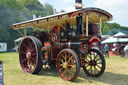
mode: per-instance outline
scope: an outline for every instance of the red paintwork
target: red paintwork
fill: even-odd
[[[50,42],[44,42],[44,47],[46,47],[51,46]]]
[[[84,52],[87,50],[88,46],[87,42],[82,42],[80,45],[80,49]],[[86,48],[82,48],[84,47],[81,45],[86,44],[87,45]]]
[[[96,42],[100,42],[100,39],[97,37],[96,36],[92,37],[89,41],[91,43]]]

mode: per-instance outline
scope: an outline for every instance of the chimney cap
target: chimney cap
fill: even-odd
[[[82,8],[84,5],[81,3],[75,3],[75,8],[78,9]]]

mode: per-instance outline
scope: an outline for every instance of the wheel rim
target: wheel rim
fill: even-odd
[[[76,59],[73,54],[67,51],[63,51],[65,52],[62,52],[58,58],[57,64],[57,68],[58,72],[62,79],[66,80],[70,80],[69,81],[73,79],[76,74],[77,70],[77,63]]]
[[[94,51],[95,52],[92,51],[88,53],[84,61],[85,61],[84,71],[85,69],[86,71],[89,75],[94,76],[98,75],[102,70],[103,72],[103,62],[104,62],[101,57],[98,53]]]
[[[24,71],[29,73],[33,73],[34,69],[35,70],[37,62],[38,56],[37,46],[34,41],[30,38],[27,38],[23,40],[20,47],[20,53],[19,51],[20,58],[20,62],[21,66]]]

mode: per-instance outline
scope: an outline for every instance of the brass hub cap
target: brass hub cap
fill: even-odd
[[[64,62],[66,63],[63,63],[63,68],[68,68],[68,62]]]
[[[30,59],[31,59],[31,52],[27,52],[26,55],[27,58]]]

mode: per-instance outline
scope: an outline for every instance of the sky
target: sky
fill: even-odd
[[[122,26],[127,26],[128,28],[128,0],[83,0],[84,8],[89,7],[95,7],[100,8],[105,10],[113,15],[113,19],[112,22],[115,22],[121,25]],[[75,9],[74,4],[75,4],[75,0],[39,0],[42,4],[47,3],[51,4],[57,11],[60,11],[61,9],[66,11],[70,11]]]

